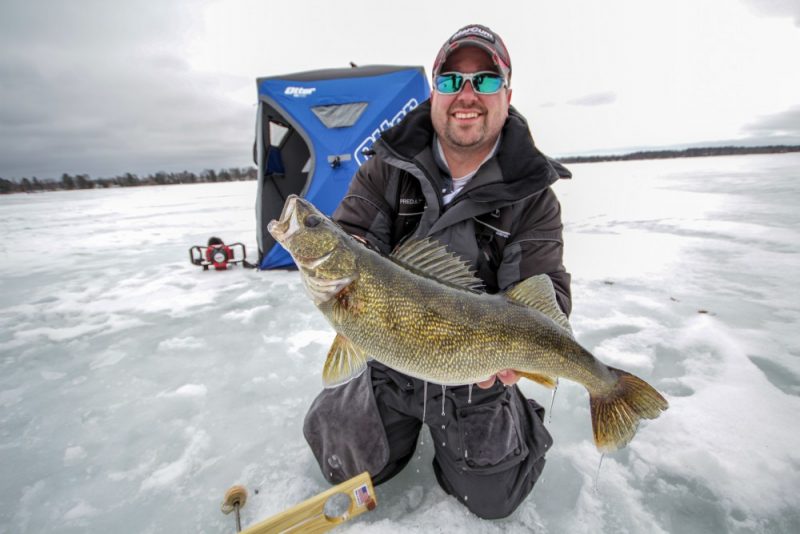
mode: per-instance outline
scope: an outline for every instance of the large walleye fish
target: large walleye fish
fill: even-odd
[[[547,274],[530,277],[504,294],[491,295],[480,292],[481,283],[466,265],[435,240],[406,242],[388,258],[368,249],[301,197],[289,196],[279,220],[269,222],[268,231],[291,255],[299,268],[303,283],[316,304],[337,332],[324,366],[323,379],[327,388],[342,384],[364,372],[369,357],[418,379],[445,385],[473,384],[487,379],[502,369],[509,369],[552,388],[559,376],[583,384],[589,392],[594,439],[598,449],[605,452],[623,447],[632,439],[641,418],[654,419],[669,406],[666,400],[646,382],[626,372],[604,365],[575,341],[567,318],[557,305],[553,286]]]

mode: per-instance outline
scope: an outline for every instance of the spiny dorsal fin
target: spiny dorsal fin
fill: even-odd
[[[348,339],[341,335],[337,334],[329,351],[322,373],[324,386],[328,388],[336,387],[342,385],[359,376],[367,368],[367,354],[362,350],[351,343]]]
[[[391,254],[390,258],[401,265],[427,277],[445,283],[473,291],[482,291],[484,287],[482,282],[471,269],[469,264],[447,250],[446,246],[435,240],[427,238],[422,240],[410,239],[403,243]]]
[[[539,274],[526,279],[521,282],[506,292],[506,296],[511,300],[524,305],[536,309],[551,319],[566,330],[572,335],[571,327],[568,319],[559,306],[556,299],[555,290],[549,276],[545,274]]]

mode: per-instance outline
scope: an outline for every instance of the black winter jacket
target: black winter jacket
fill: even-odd
[[[525,119],[512,106],[502,132],[501,143],[495,156],[485,162],[471,180],[447,206],[443,205],[442,197],[448,186],[446,178],[442,176],[432,154],[433,131],[429,100],[416,108],[397,126],[385,132],[374,146],[375,155],[360,168],[333,217],[346,231],[362,237],[384,253],[388,253],[403,239],[413,234],[417,238],[432,237],[446,244],[450,250],[472,264],[490,292],[504,290],[533,275],[545,273],[551,277],[560,307],[569,315],[571,309],[570,278],[562,263],[563,249],[560,206],[550,186],[560,177],[571,177],[567,169],[542,154],[535,146]]]

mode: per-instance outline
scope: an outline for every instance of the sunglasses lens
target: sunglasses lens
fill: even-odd
[[[482,74],[475,75],[472,81],[474,90],[479,93],[490,94],[495,93],[500,90],[503,84],[503,78],[499,75],[487,73],[480,73]]]
[[[446,74],[437,76],[436,81],[436,87],[437,91],[443,94],[453,94],[459,92],[463,83],[463,78],[460,74],[453,73]]]
[[[498,92],[503,86],[504,80],[501,75],[491,72],[481,72],[473,74],[464,74],[456,72],[451,72],[442,74],[437,76],[435,81],[436,89],[440,94],[455,94],[460,92],[466,80],[469,80],[475,92],[483,94],[493,94]]]

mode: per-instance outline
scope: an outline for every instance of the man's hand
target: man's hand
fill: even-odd
[[[521,377],[512,370],[507,369],[501,371],[484,381],[477,383],[477,386],[482,389],[488,389],[492,387],[496,378],[499,378],[502,383],[506,386],[511,386],[517,383]]]

